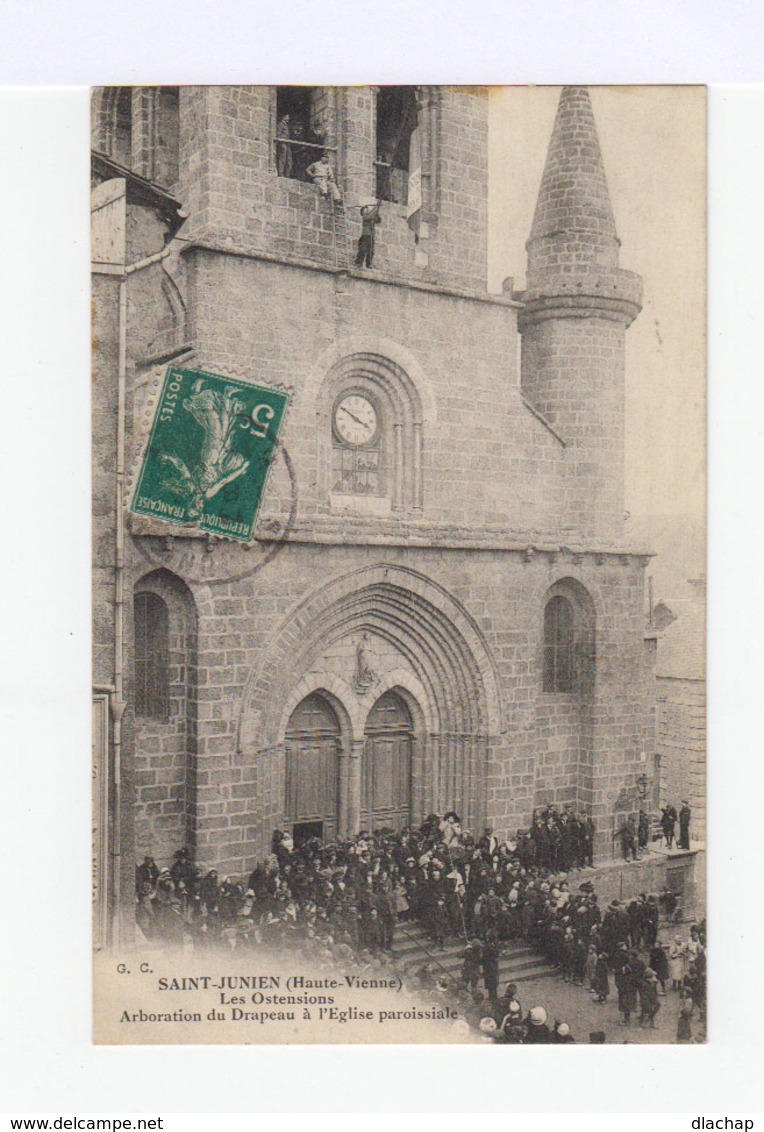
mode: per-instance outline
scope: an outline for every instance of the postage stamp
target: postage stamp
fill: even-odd
[[[179,525],[194,525],[206,531],[245,542],[250,541],[290,395],[286,390],[248,383],[207,372],[168,367],[130,505],[131,512]]]

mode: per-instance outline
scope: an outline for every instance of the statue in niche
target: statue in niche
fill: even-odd
[[[380,680],[372,666],[373,652],[370,642],[370,636],[368,632],[364,632],[356,648],[356,660],[355,683],[357,693],[362,696],[367,690]]]

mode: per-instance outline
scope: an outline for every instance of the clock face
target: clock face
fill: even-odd
[[[370,401],[364,396],[357,394],[351,394],[342,398],[335,407],[334,422],[336,431],[339,437],[347,444],[354,447],[368,444],[375,439],[378,429],[378,419],[376,410]]]

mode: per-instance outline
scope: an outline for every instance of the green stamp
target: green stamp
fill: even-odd
[[[251,541],[256,518],[288,401],[288,392],[207,373],[171,367],[167,370],[130,506],[131,512],[179,525],[193,525],[211,533],[246,542]]]

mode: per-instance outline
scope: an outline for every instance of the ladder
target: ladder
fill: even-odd
[[[350,260],[350,252],[348,244],[346,217],[343,198],[336,200],[330,198],[329,202],[331,210],[333,223],[334,250],[335,268],[348,268]]]

